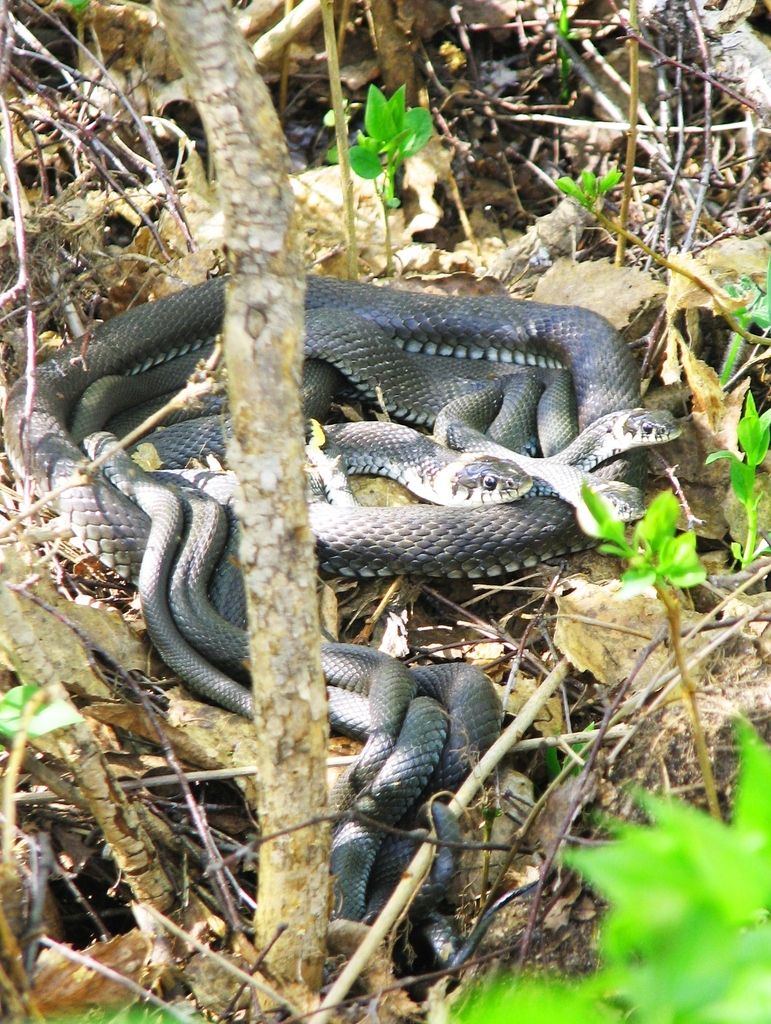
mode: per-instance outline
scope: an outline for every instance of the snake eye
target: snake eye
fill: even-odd
[[[492,492],[497,488],[498,478],[492,474],[485,474],[481,480],[482,486],[487,490]]]

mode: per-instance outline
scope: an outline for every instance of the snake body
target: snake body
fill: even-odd
[[[640,405],[636,367],[621,337],[604,319],[587,310],[494,298],[456,298],[421,295],[311,276],[307,287],[308,357],[328,359],[365,393],[374,394],[376,384],[383,384],[391,411],[415,422],[432,423],[439,409],[462,392],[455,381],[460,366],[562,365],[569,369],[574,380],[580,429],[604,414]],[[369,576],[409,572],[446,576],[498,575],[587,545],[570,508],[554,498],[537,498],[516,505],[476,510],[439,508],[310,510],[322,568],[331,572]],[[36,391],[26,416],[24,382],[18,382],[10,392],[6,414],[6,446],[17,474],[30,474],[42,491],[60,486],[76,472],[83,455],[68,432],[70,417],[84,391],[98,379],[164,367],[202,346],[218,332],[224,311],[224,281],[214,280],[116,317],[95,330],[83,361],[64,348],[38,369]],[[137,576],[149,530],[148,516],[101,477],[64,494],[60,504],[88,548],[125,575]],[[442,369],[434,376],[416,362],[393,363],[394,342],[409,354],[455,356],[435,361]],[[386,353],[372,364],[372,349]],[[639,481],[639,460],[631,482]]]
[[[375,397],[380,386],[389,412],[412,423],[432,425],[442,409],[468,392],[468,380],[488,380],[491,371],[521,366],[567,367],[573,378],[580,429],[608,414],[640,405],[636,368],[621,337],[604,319],[586,310],[493,298],[450,298],[411,294],[317,277],[309,278],[306,300],[306,357],[332,367],[365,396]],[[202,349],[220,329],[224,310],[225,283],[216,279],[115,318],[96,329],[83,356],[65,348],[38,368],[35,393],[28,404],[24,380],[10,391],[5,420],[6,447],[17,475],[32,478],[40,491],[61,487],[77,472],[83,457],[75,437],[86,429],[71,419],[81,397],[94,383],[110,378],[103,387],[125,390],[128,375],[132,405],[181,385]],[[195,575],[200,554],[189,550],[186,563],[173,569],[170,555],[185,523],[209,514],[196,499],[170,493],[160,478],[154,483],[117,455],[93,481],[66,489],[59,503],[86,547],[126,576],[138,579],[149,632],[164,659],[196,692],[239,714],[251,714],[251,693],[231,677],[240,668],[243,636],[214,621],[203,632],[222,633],[235,661],[223,672],[205,637],[192,640],[178,628],[180,620],[204,620],[209,611],[194,603],[169,607],[166,588],[175,571],[185,583]],[[498,575],[587,545],[571,509],[556,497],[538,497],[514,504],[476,508],[421,506],[398,508],[310,507],[321,568],[344,575],[379,576],[410,573],[449,577]],[[470,761],[492,743],[499,728],[500,707],[485,676],[471,683],[455,668],[399,683],[357,707],[359,727],[370,739],[350,779],[349,807],[395,825],[428,788],[453,788]],[[337,830],[334,858],[345,916],[365,916],[377,903],[369,877],[382,840],[372,829],[353,818]],[[640,483],[643,462],[633,457],[613,470],[629,483]],[[328,679],[335,675],[339,650],[326,646],[322,658]],[[223,525],[214,515],[203,548],[222,541]],[[375,652],[363,652],[352,660],[369,659]],[[473,731],[481,719],[481,738]]]

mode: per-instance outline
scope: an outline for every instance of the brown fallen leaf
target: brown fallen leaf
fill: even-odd
[[[582,886],[577,878],[573,878],[568,885],[567,891],[553,901],[543,919],[542,927],[549,931],[556,931],[568,926],[572,914],[573,908],[582,891]]]
[[[61,596],[47,577],[34,572],[35,564],[19,550],[9,547],[0,551],[0,658],[27,680],[37,684],[64,683],[70,693],[106,699],[112,696],[110,689],[91,665],[85,645],[79,634],[84,633],[95,647],[103,650],[114,661],[127,670],[144,670],[147,665],[147,649],[134,632],[117,614],[71,602]]]
[[[58,1018],[72,1011],[81,1015],[91,1008],[125,1006],[135,1003],[138,998],[127,986],[107,978],[93,969],[70,960],[57,950],[44,949],[38,959],[32,993],[39,1012],[44,1016],[55,1014]],[[152,986],[165,969],[163,965],[151,963],[153,939],[136,929],[104,942],[95,943],[79,953],[144,987]]]
[[[618,329],[626,328],[639,311],[648,305],[654,304],[658,307],[667,291],[664,285],[655,277],[639,268],[629,266],[619,267],[606,260],[595,260],[581,263],[569,258],[561,258],[539,279],[534,296],[535,300],[559,304],[566,302],[566,296],[570,296],[570,301],[584,308],[590,309],[604,316]]]
[[[642,651],[664,628],[666,621],[663,607],[657,598],[644,595],[628,600],[618,598],[621,582],[615,581],[600,585],[577,581],[571,584],[571,589],[557,597],[558,616],[554,639],[556,646],[580,672],[589,672],[598,682],[613,688],[625,681],[635,667]],[[663,666],[668,656],[668,644],[662,643],[649,657],[635,679],[634,690],[641,689],[648,685]],[[688,625],[700,617],[683,610],[683,625]]]

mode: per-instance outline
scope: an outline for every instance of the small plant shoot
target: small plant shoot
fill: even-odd
[[[666,612],[671,646],[680,675],[682,697],[691,719],[695,745],[711,814],[716,818],[721,817],[718,797],[696,699],[696,686],[683,649],[681,622],[681,607],[677,590],[692,588],[705,580],[707,574],[696,553],[696,536],[693,531],[677,534],[676,526],[680,510],[678,501],[670,491],[661,492],[651,503],[645,515],[635,526],[631,543],[627,541],[625,528],[608,502],[585,485],[577,513],[579,524],[588,535],[602,540],[600,551],[626,560],[629,568],[621,575],[622,585],[619,597],[632,598],[653,587]]]
[[[736,542],[731,543],[731,552],[743,568],[761,554],[768,553],[770,549],[764,540],[759,546],[757,541],[758,521],[758,510],[762,494],[756,492],[756,472],[768,452],[771,433],[771,408],[759,416],[752,393],[748,391],[746,399],[744,413],[737,426],[737,439],[743,458],[729,451],[722,451],[710,454],[705,461],[708,465],[720,459],[730,459],[730,480],[734,493],[745,509],[748,523],[746,540],[743,546]]]
[[[557,178],[556,185],[562,192],[576,200],[582,206],[593,213],[599,199],[618,185],[623,176],[622,172],[615,167],[603,177],[598,179],[594,173],[584,169],[578,182],[574,181],[568,177]]]
[[[571,58],[562,46],[560,48],[560,41],[571,42],[579,39],[578,33],[571,29],[570,24],[568,5],[568,0],[560,0],[560,10],[557,28],[557,45],[559,52],[561,95],[562,102],[567,103],[570,98],[569,80],[572,64]]]
[[[734,316],[740,327],[748,331],[753,325],[766,337],[771,326],[771,259],[766,270],[766,288],[765,295],[746,274],[742,276],[738,287],[731,285],[725,287],[726,292],[733,297],[748,296],[748,300],[744,307],[734,311]],[[721,385],[725,387],[729,382],[744,342],[740,334],[733,333],[720,379]]]
[[[662,583],[683,589],[699,585],[707,577],[696,553],[696,535],[691,531],[676,535],[676,525],[680,511],[678,501],[670,491],[663,492],[654,499],[643,518],[636,524],[631,544],[627,542],[624,525],[617,517],[612,507],[604,498],[585,487],[582,494],[583,503],[578,512],[579,522],[584,532],[603,541],[599,551],[627,560],[629,567],[621,577],[623,587],[620,596],[628,598],[636,596],[649,587]]]
[[[407,110],[405,104],[405,86],[400,87],[389,100],[377,86],[370,85],[365,108],[365,124],[366,134],[360,131],[357,145],[350,149],[351,166],[355,173],[363,178],[376,180],[383,176],[381,194],[388,209],[396,208],[401,204],[395,195],[395,176],[402,163],[425,147],[434,131],[430,114],[420,106]]]
[[[397,172],[402,163],[425,147],[432,135],[433,126],[430,114],[421,107],[406,109],[404,86],[400,87],[389,100],[375,85],[370,85],[365,108],[365,132],[359,132],[358,143],[349,150],[351,169],[361,178],[373,180],[383,206],[386,240],[387,274],[393,273],[388,212],[400,206],[400,201],[395,194]]]

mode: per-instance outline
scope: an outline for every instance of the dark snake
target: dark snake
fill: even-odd
[[[453,298],[414,294],[311,276],[306,293],[307,329],[306,357],[328,360],[362,391],[371,395],[376,384],[383,384],[390,410],[418,423],[431,423],[441,408],[457,394],[450,371],[441,377],[438,397],[424,392],[417,403],[404,395],[415,386],[415,373],[409,368],[393,377],[386,362],[369,368],[360,362],[356,339],[367,335],[370,347],[385,337],[407,351],[467,359],[478,363],[565,366],[573,376],[580,429],[607,413],[639,406],[638,372],[624,342],[607,321],[588,310],[495,298]],[[316,505],[309,510],[322,570],[354,576],[389,576],[405,573],[451,577],[498,576],[589,545],[578,527],[572,509],[556,498],[538,497],[512,505],[467,509],[417,505],[404,508],[333,508]],[[66,347],[38,368],[31,408],[27,409],[25,381],[18,381],[9,394],[5,423],[6,448],[17,475],[32,478],[41,492],[62,486],[80,469],[84,457],[67,430],[78,400],[93,383],[108,376],[134,374],[141,395],[143,373],[161,377],[182,357],[203,349],[220,328],[224,309],[224,283],[217,279],[121,315],[96,329],[82,359]],[[150,517],[103,476],[65,491],[59,505],[86,547],[127,576],[138,577],[150,528]],[[149,630],[164,659],[203,696],[242,714],[250,713],[250,693],[189,648],[194,665],[174,651],[178,633],[164,595],[151,580],[142,596],[146,616],[160,618]],[[409,702],[407,713],[420,736],[431,733],[432,698],[425,696]],[[377,773],[365,777],[353,802],[380,815]],[[620,461],[613,472],[624,481],[639,485],[644,472],[642,459],[634,456]],[[396,803],[385,813],[394,824],[407,807]],[[417,795],[437,768],[425,762]],[[347,897],[364,913],[363,891]],[[359,857],[361,850],[360,826],[351,821]],[[478,755],[493,739],[485,739],[472,748]],[[446,737],[437,735],[429,746],[442,748]],[[350,849],[346,834],[337,851]],[[371,864],[378,850],[366,854]],[[462,364],[444,360],[453,369]]]
[[[313,357],[341,350],[340,366],[365,388],[373,379],[388,386],[394,411],[405,411],[404,391],[415,384],[414,379],[390,378],[387,364],[360,370],[354,364],[356,333],[373,332],[394,340],[406,350],[493,363],[549,364],[567,366],[573,377],[581,429],[603,414],[639,406],[638,372],[624,341],[609,323],[589,310],[487,297],[444,297],[414,294],[310,276],[305,300],[310,329],[307,354]],[[497,576],[587,546],[571,509],[555,498],[538,498],[510,506],[473,510],[415,506],[402,509],[311,509],[321,569],[346,575],[387,576],[405,573],[451,577]],[[66,430],[77,402],[89,386],[101,378],[167,364],[184,353],[204,346],[220,329],[224,308],[224,282],[217,279],[129,312],[102,325],[92,334],[83,362],[65,348],[39,367],[30,415],[25,417],[25,383],[19,380],[9,394],[5,424],[6,448],[17,475],[31,477],[42,491],[63,485],[81,467],[83,455]],[[126,575],[136,575],[149,531],[148,517],[103,479],[67,491],[60,504],[88,548]],[[640,483],[640,460],[631,460],[636,468],[623,470],[628,482]],[[433,405],[434,414],[453,394],[446,389]],[[411,418],[429,422],[432,408],[427,410]]]

